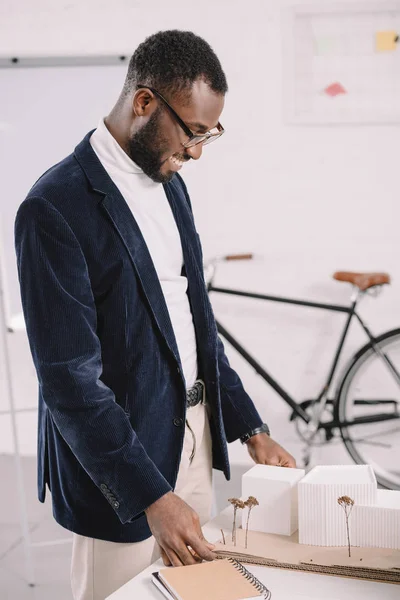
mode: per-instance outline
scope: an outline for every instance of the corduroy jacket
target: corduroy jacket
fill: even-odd
[[[40,501],[44,502],[47,485],[51,492],[54,516],[60,525],[78,534],[116,542],[137,542],[151,536],[144,510],[176,485],[185,428],[186,390],[177,345],[160,283],[142,234],[128,205],[98,159],[89,142],[91,131],[69,156],[46,172],[35,184],[18,210],[15,222],[15,243],[22,302],[28,337],[39,385],[38,409],[38,493]],[[203,275],[201,245],[195,226],[188,193],[181,177],[177,173],[164,188],[180,233],[190,302],[197,340],[199,375],[205,382],[213,444],[213,466],[230,478],[227,445],[263,422],[235,372],[230,366],[219,338]]]

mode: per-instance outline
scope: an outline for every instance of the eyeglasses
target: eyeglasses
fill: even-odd
[[[184,148],[189,148],[197,145],[201,143],[204,145],[209,144],[219,138],[225,131],[222,125],[218,122],[217,126],[208,131],[203,134],[194,134],[162,95],[156,90],[148,86],[138,85],[137,89],[148,89],[164,103],[182,129],[188,137],[188,140],[182,144]]]

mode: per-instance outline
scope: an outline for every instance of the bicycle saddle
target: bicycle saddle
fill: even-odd
[[[371,273],[343,272],[342,271],[334,273],[333,278],[336,280],[351,283],[357,287],[361,290],[364,291],[374,286],[386,284],[390,284],[390,275],[386,273]]]

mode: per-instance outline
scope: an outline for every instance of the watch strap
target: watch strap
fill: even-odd
[[[270,436],[270,430],[267,424],[263,423],[260,427],[254,429],[240,437],[240,440],[242,444],[246,443],[250,438],[256,435],[261,433],[265,433]]]

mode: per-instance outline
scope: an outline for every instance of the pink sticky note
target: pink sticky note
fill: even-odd
[[[334,97],[341,94],[346,94],[347,92],[345,88],[340,83],[336,82],[331,84],[323,90],[328,95],[332,97]]]

